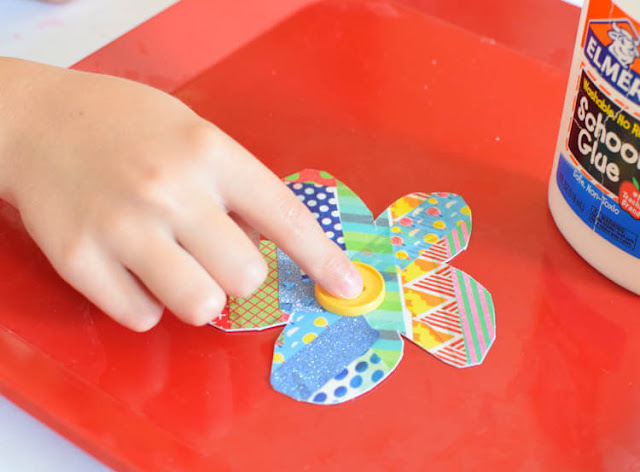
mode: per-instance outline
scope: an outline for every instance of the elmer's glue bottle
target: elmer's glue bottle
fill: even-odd
[[[556,224],[567,240],[584,259],[610,279],[635,293],[640,294],[640,0],[585,0],[580,21],[549,189],[549,205]]]

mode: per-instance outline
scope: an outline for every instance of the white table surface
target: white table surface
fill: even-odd
[[[19,57],[65,67],[70,66],[172,4],[177,0],[74,0],[64,5],[53,5],[41,3],[35,0],[0,0],[0,56]],[[0,471],[35,472],[63,471],[68,472],[101,472],[110,470],[91,456],[4,398],[0,395]],[[563,0],[577,5],[581,4],[583,0]]]
[[[17,57],[63,67],[69,67],[169,6],[178,0],[72,0],[64,4],[49,4],[34,0],[0,0],[0,56]]]
[[[34,0],[0,0],[0,56],[18,57],[64,67],[70,66],[169,6],[177,0],[76,0],[60,5],[47,4]],[[0,471],[21,472],[45,472],[54,471],[77,472],[104,472],[110,469],[0,395]]]
[[[27,472],[70,471],[102,472],[111,470],[91,456],[4,398],[0,395],[0,470],[5,471]]]

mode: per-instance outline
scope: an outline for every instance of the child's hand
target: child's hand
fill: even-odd
[[[355,297],[362,289],[360,276],[342,251],[324,235],[311,214],[282,183],[239,144],[174,98],[150,87],[116,78],[59,69],[11,59],[0,59],[0,195],[19,209],[26,228],[62,277],[113,318],[133,330],[144,331],[158,323],[163,304],[188,324],[203,325],[219,314],[225,303],[225,295],[246,296],[259,286],[268,272],[260,253],[245,232],[252,227],[274,241],[300,265],[308,274],[336,296]]]

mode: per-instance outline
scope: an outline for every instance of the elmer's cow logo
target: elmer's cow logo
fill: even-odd
[[[628,30],[623,27],[619,26],[616,22],[612,22],[612,29],[608,31],[608,35],[612,40],[608,47],[609,52],[624,66],[628,67],[634,62],[636,58],[640,57],[640,52],[638,48],[640,45],[640,41],[632,26],[630,26],[630,30]]]
[[[589,23],[584,45],[584,53],[591,65],[596,68],[600,76],[622,94],[640,106],[640,59],[640,38],[633,24],[628,19],[619,19],[617,20],[596,20]]]

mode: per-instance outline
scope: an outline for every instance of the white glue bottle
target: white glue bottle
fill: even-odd
[[[640,0],[585,0],[579,26],[549,189],[549,205],[556,224],[567,240],[584,259],[610,279],[635,293],[640,295]]]

